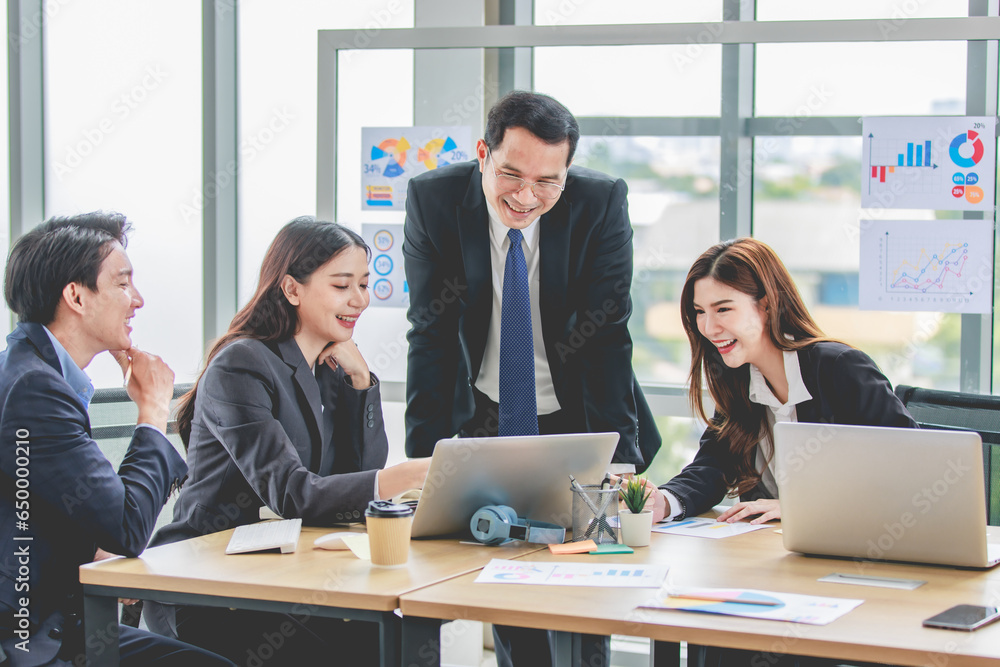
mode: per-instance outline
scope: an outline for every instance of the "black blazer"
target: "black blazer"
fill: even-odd
[[[890,383],[870,358],[859,350],[837,342],[820,342],[798,351],[802,379],[813,399],[796,405],[797,422],[918,428],[916,423],[893,392]],[[694,460],[662,488],[674,494],[684,506],[684,515],[697,515],[707,510],[722,500],[728,490],[724,477],[734,475],[735,461],[726,443],[717,440],[706,430]],[[763,485],[758,484],[741,500],[751,500],[770,497]]]
[[[87,408],[65,380],[54,348],[42,325],[22,322],[7,338],[8,347],[0,356],[0,542],[5,546],[0,558],[0,644],[18,666],[49,664],[66,640],[74,644],[69,651],[82,651],[82,590],[78,576],[79,565],[92,561],[97,548],[134,558],[144,550],[158,515],[171,490],[180,484],[188,468],[170,442],[154,428],[136,428],[121,467],[116,471],[93,439]],[[31,625],[30,654],[13,647],[20,639],[14,635],[13,614],[20,610],[20,598],[28,597]],[[30,498],[16,495],[17,479],[26,479]],[[22,576],[21,565],[30,570],[27,577]],[[30,541],[14,540],[30,536]]]
[[[359,390],[349,385],[343,372],[321,365],[314,376],[294,339],[272,344],[243,338],[228,345],[210,362],[199,383],[188,451],[190,476],[175,505],[173,522],[158,531],[151,544],[168,543],[258,521],[260,507],[265,505],[284,518],[302,518],[307,525],[323,525],[360,520],[374,492],[375,476],[388,457],[378,384]]]
[[[564,413],[584,432],[619,432],[621,438],[613,461],[634,464],[643,471],[660,447],[660,437],[647,404],[632,371],[632,341],[627,327],[632,308],[630,293],[633,266],[632,231],[627,212],[627,184],[590,169],[570,168],[564,192],[556,205],[539,220],[540,308],[544,343],[555,392]],[[472,388],[481,368],[492,309],[493,293],[488,214],[477,161],[436,169],[410,181],[408,188],[403,253],[410,298],[406,425],[406,453],[412,457],[429,456],[437,440],[453,436],[474,413]]]

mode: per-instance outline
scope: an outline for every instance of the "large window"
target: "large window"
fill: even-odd
[[[669,395],[672,412],[687,376],[689,355],[676,300],[689,265],[701,252],[724,236],[753,235],[772,245],[789,266],[816,319],[829,334],[869,351],[893,382],[963,390],[983,389],[975,370],[993,375],[987,347],[962,334],[963,327],[982,329],[983,317],[940,313],[859,311],[859,222],[869,216],[921,219],[962,217],[949,211],[864,211],[860,205],[860,117],[882,115],[959,115],[996,112],[997,63],[986,61],[975,45],[946,32],[950,24],[925,24],[940,29],[943,37],[899,42],[896,33],[907,29],[907,20],[968,16],[970,3],[960,0],[901,3],[895,0],[849,0],[828,6],[790,1],[667,3],[637,1],[588,3],[535,0],[531,17],[535,25],[553,26],[544,46],[519,50],[517,57],[530,63],[529,86],[563,101],[581,120],[583,134],[576,162],[627,179],[635,242],[634,310],[631,321],[636,372],[644,383],[673,385],[652,393]],[[831,41],[819,22],[781,34],[782,21],[842,21],[860,19],[872,41]],[[763,41],[743,50],[718,41],[738,9],[744,19],[779,22],[755,32]],[[630,24],[663,23],[667,44],[645,44],[639,36],[652,34]],[[416,48],[441,48],[440,34],[433,44],[415,41],[395,50],[402,58]],[[372,56],[392,51],[392,37],[372,42]],[[439,81],[446,95],[449,86],[472,90],[472,81]],[[344,113],[348,88],[341,82],[339,113]],[[338,201],[338,216],[357,216]],[[558,30],[578,41],[560,42]],[[595,26],[592,32],[573,28],[580,25]],[[352,152],[338,147],[338,159]]]
[[[254,288],[260,260],[276,229],[296,215],[314,214],[324,193],[317,190],[317,30],[339,30],[336,219],[358,229],[364,221],[401,222],[402,214],[361,210],[357,174],[361,126],[420,124],[423,100],[457,93],[488,98],[512,80],[561,99],[583,121],[584,135],[576,162],[625,178],[629,183],[629,212],[635,228],[635,310],[632,318],[636,373],[647,383],[667,383],[678,393],[687,376],[688,351],[677,313],[677,293],[692,259],[717,240],[734,233],[754,235],[775,246],[793,272],[817,319],[831,333],[872,353],[894,382],[969,389],[962,380],[972,363],[984,376],[1000,378],[985,343],[974,353],[962,327],[975,327],[989,339],[993,331],[980,320],[941,313],[878,313],[857,311],[857,222],[865,217],[858,196],[860,134],[855,120],[864,115],[964,115],[972,102],[996,114],[997,62],[976,61],[973,43],[951,37],[921,41],[893,41],[909,19],[968,17],[970,5],[996,14],[995,3],[970,3],[967,0],[848,0],[822,4],[794,0],[655,2],[651,0],[535,0],[519,20],[554,30],[590,26],[613,31],[615,42],[629,35],[633,24],[663,24],[666,32],[684,26],[672,44],[567,43],[519,50],[529,65],[527,76],[497,79],[496,62],[506,57],[483,48],[449,51],[456,63],[472,56],[484,64],[476,80],[450,80],[445,71],[424,72],[415,48],[387,48],[379,43],[397,28],[412,28],[418,1],[333,3],[320,0],[238,3],[239,138],[238,301],[243,304]],[[163,354],[182,382],[194,378],[202,359],[201,2],[127,3],[124,0],[45,4],[45,215],[67,214],[95,209],[118,209],[135,225],[129,251],[147,304],[135,320],[137,345]],[[717,42],[725,12],[752,6],[756,21],[880,21],[886,42],[824,42],[823,31],[812,26],[800,42],[764,41],[752,49],[752,68],[734,69],[734,50]],[[384,333],[395,344],[406,329],[402,311],[370,312],[373,339]],[[104,359],[89,369],[100,386],[118,383],[118,369]],[[745,153],[734,152],[735,141],[750,141],[753,168],[739,172],[748,177],[743,184],[725,181],[735,171],[750,165]],[[892,211],[881,215],[903,219],[958,216],[944,211]],[[402,380],[405,350],[384,371],[390,382]],[[486,22],[499,20],[484,3]],[[0,203],[7,204],[6,184],[0,189]]]
[[[351,29],[344,46],[362,47],[384,30],[413,27],[414,1],[335,3],[313,0],[287,0],[281,3],[249,2],[240,3],[240,126],[241,148],[240,181],[239,300],[243,304],[255,288],[260,262],[269,243],[282,225],[297,216],[316,214],[317,29]],[[361,154],[360,126],[365,125],[409,125],[412,120],[412,107],[413,91],[412,54],[396,52],[383,53],[355,50],[343,54],[339,70],[342,77],[338,155],[344,166],[357,164]],[[358,229],[372,214],[361,215],[360,196],[347,196],[361,191],[358,170],[345,168],[337,177],[342,207],[337,220]]]
[[[630,325],[633,342],[633,364],[639,381],[684,384],[687,379],[690,363],[689,345],[680,321],[679,296],[688,268],[701,253],[719,240],[717,226],[703,224],[707,220],[717,220],[719,213],[719,139],[706,137],[678,138],[670,137],[586,136],[581,139],[575,163],[624,178],[629,186],[629,216],[635,231],[633,242],[635,256],[632,288],[633,308]]]
[[[201,201],[201,3],[196,0],[179,0],[168,3],[137,3],[124,0],[96,0],[86,3],[50,3],[59,9],[45,15],[45,215],[65,215],[102,209],[123,212],[135,226],[127,249],[135,269],[135,284],[147,302],[134,319],[133,344],[162,356],[175,372],[179,383],[194,379],[203,354],[202,320]],[[121,370],[109,355],[99,355],[87,370],[96,386],[121,386]]]

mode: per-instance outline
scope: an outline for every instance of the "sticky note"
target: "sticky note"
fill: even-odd
[[[591,539],[578,542],[572,542],[561,544],[548,544],[551,553],[558,555],[588,553],[598,545]]]
[[[624,544],[606,543],[604,544],[596,545],[596,549],[591,550],[587,553],[596,555],[605,554],[629,554],[634,553],[634,549]]]

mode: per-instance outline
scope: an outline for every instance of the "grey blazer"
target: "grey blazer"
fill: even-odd
[[[376,472],[387,462],[387,447],[377,378],[371,388],[356,389],[349,384],[344,373],[322,365],[314,376],[294,339],[272,344],[243,338],[228,345],[210,363],[199,383],[188,451],[189,477],[174,507],[173,522],[157,532],[150,545],[169,543],[258,521],[259,508],[264,505],[285,518],[301,517],[305,524],[320,526],[361,519],[368,502],[373,498]]]

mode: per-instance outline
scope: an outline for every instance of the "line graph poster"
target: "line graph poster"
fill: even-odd
[[[993,211],[995,196],[996,140],[995,117],[863,117],[862,208],[901,208],[951,210]]]
[[[859,307],[868,310],[921,311],[971,313],[990,313],[992,304],[993,258],[993,220],[880,221],[862,220],[861,225],[861,250],[859,276],[860,290]]]
[[[410,127],[362,127],[361,185],[362,208],[366,210],[404,210],[407,185],[410,178],[445,165],[472,159],[471,129],[467,126],[440,128],[425,126]]]

